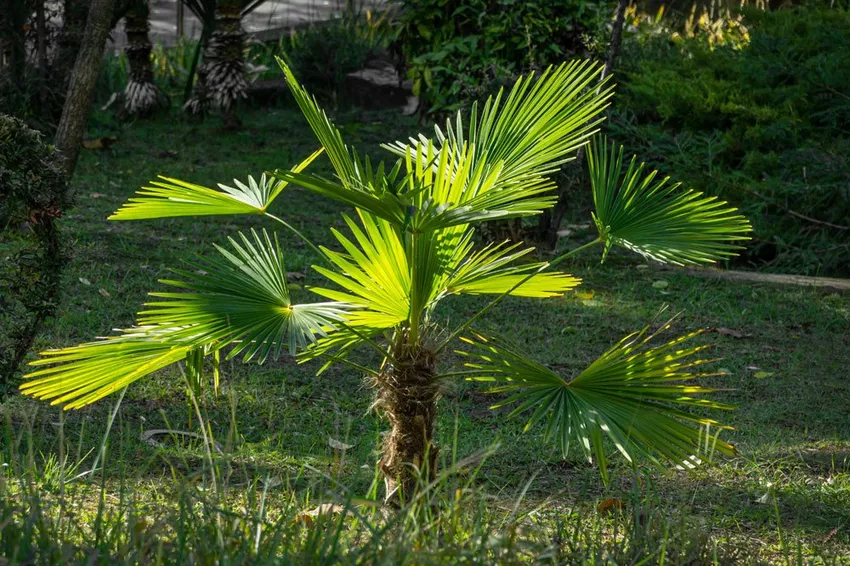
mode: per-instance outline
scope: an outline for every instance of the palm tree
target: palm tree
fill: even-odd
[[[601,67],[591,62],[575,62],[519,79],[507,95],[502,93],[427,136],[384,146],[399,157],[392,165],[375,164],[345,144],[339,131],[281,61],[293,95],[334,168],[334,180],[303,172],[319,151],[294,168],[216,190],[168,178],[153,182],[114,214],[114,220],[233,214],[260,214],[303,236],[268,210],[289,182],[353,207],[354,216],[343,215],[349,234],[331,228],[337,248],[320,247],[303,238],[324,263],[313,268],[329,282],[310,290],[325,301],[294,304],[287,289],[282,252],[275,236],[263,231],[230,239],[230,247],[218,247],[221,257],[183,271],[139,313],[138,324],[114,337],[44,353],[22,388],[23,393],[71,408],[83,407],[165,366],[185,360],[190,383],[199,386],[205,356],[218,368],[220,352],[262,362],[285,347],[301,361],[320,360],[326,365],[342,363],[370,376],[376,392],[375,406],[392,426],[383,443],[381,462],[388,502],[410,499],[436,471],[438,449],[433,438],[442,385],[457,376],[492,382],[511,394],[502,404],[517,404],[512,414],[531,411],[529,425],[544,420],[546,432],[566,452],[571,440],[606,473],[605,435],[628,460],[640,455],[688,466],[698,461],[702,426],[722,426],[706,416],[686,410],[726,407],[699,396],[712,390],[687,382],[701,375],[700,346],[685,346],[693,333],[654,347],[649,341],[656,333],[645,329],[629,335],[576,376],[564,376],[526,357],[504,340],[471,328],[474,322],[508,296],[545,299],[569,292],[581,283],[578,277],[550,270],[581,250],[621,246],[656,260],[677,265],[709,262],[734,255],[751,225],[726,204],[655,178],[632,160],[624,171],[623,153],[598,137],[588,151],[598,238],[549,262],[521,262],[533,249],[505,243],[476,247],[474,230],[488,220],[534,215],[555,204],[550,174],[590,141],[612,94],[611,86],[595,87]],[[449,295],[493,295],[487,306],[455,329],[446,329],[436,315],[436,306]],[[458,337],[468,363],[459,371],[445,372],[439,362]],[[358,348],[379,352],[380,361],[370,368],[349,357]],[[719,440],[714,449],[730,455],[734,447]]]
[[[124,108],[130,115],[146,115],[158,108],[168,106],[168,99],[158,86],[154,83],[151,56],[152,47],[149,37],[150,24],[149,17],[149,8],[147,0],[138,0],[132,4],[125,17],[125,28],[127,36],[127,44],[125,48],[129,64],[129,77],[125,92]]]
[[[263,4],[267,0],[183,0],[190,9],[203,23],[203,33],[198,48],[203,50],[203,61],[197,71],[198,78],[193,96],[187,99],[183,109],[190,114],[201,115],[207,112],[211,106],[222,111],[227,127],[239,127],[239,121],[236,115],[236,108],[238,101],[246,96],[248,85],[243,55],[244,41],[241,19]],[[193,81],[197,56],[197,52],[190,71],[189,81]]]

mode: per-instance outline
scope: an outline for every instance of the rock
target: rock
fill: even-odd
[[[386,108],[405,107],[411,94],[409,88],[402,84],[395,67],[390,62],[383,60],[373,60],[368,63],[364,69],[351,73],[346,76],[344,87],[344,95],[350,103],[366,108]]]

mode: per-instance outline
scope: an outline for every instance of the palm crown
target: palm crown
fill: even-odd
[[[696,397],[710,390],[684,382],[704,374],[692,370],[705,362],[694,357],[702,348],[682,345],[692,334],[652,348],[647,329],[629,336],[572,379],[558,375],[501,340],[471,330],[470,323],[508,295],[543,298],[558,296],[580,285],[578,277],[549,270],[574,251],[548,262],[522,262],[533,249],[506,243],[475,245],[474,230],[483,221],[535,215],[554,204],[552,173],[592,138],[613,90],[605,83],[597,88],[599,65],[576,61],[518,81],[507,94],[501,93],[433,134],[383,146],[398,157],[392,165],[374,164],[344,143],[340,133],[282,62],[285,78],[322,148],[299,165],[217,190],[167,178],[151,183],[113,215],[112,220],[128,220],[215,214],[258,214],[295,229],[267,210],[290,182],[353,207],[354,215],[344,215],[347,233],[332,229],[336,249],[311,245],[323,262],[313,267],[329,283],[310,289],[325,301],[293,305],[288,292],[282,252],[275,236],[264,231],[241,235],[193,271],[179,271],[139,314],[138,325],[115,336],[79,346],[44,352],[21,388],[27,394],[75,409],[86,405],[170,364],[184,360],[192,376],[200,376],[206,355],[218,361],[219,353],[262,361],[286,347],[300,359],[345,363],[373,375],[378,401],[394,429],[385,442],[381,462],[389,494],[406,493],[417,470],[435,467],[436,450],[432,437],[440,383],[435,359],[456,338],[462,338],[466,368],[448,375],[501,383],[496,389],[512,393],[504,403],[517,404],[514,413],[531,412],[529,425],[545,420],[546,433],[566,451],[572,438],[588,458],[596,458],[605,474],[604,433],[628,460],[639,454],[690,464],[698,451],[701,425],[718,425],[714,420],[686,412],[689,406],[720,408],[724,405]],[[589,146],[588,157],[599,237],[590,244],[625,247],[658,261],[680,264],[714,261],[735,254],[735,241],[745,239],[750,224],[724,203],[655,179],[632,161],[623,174],[623,153],[598,137]],[[471,320],[447,333],[434,319],[434,308],[446,295],[491,294],[495,298]],[[375,370],[348,360],[349,352],[360,345],[378,350],[384,362]],[[304,172],[321,151],[326,152],[336,174],[330,179]],[[733,447],[718,441],[719,450],[730,453]]]

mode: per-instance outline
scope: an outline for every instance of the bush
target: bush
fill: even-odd
[[[41,134],[29,128],[19,119],[0,115],[0,231],[3,235],[0,251],[4,260],[0,269],[0,388],[4,387],[15,374],[41,325],[53,313],[59,290],[60,274],[63,261],[55,221],[69,205],[66,177],[54,148],[44,142]]]
[[[687,178],[694,188],[724,197],[742,206],[753,220],[757,238],[749,259],[754,263],[774,270],[841,275],[850,275],[850,247],[847,243],[848,231],[833,226],[847,225],[850,217],[850,137],[846,126],[850,121],[850,49],[850,14],[844,8],[798,7],[773,11],[749,10],[725,27],[705,26],[711,33],[666,33],[662,23],[645,23],[625,42],[621,63],[620,98],[610,129],[614,136],[652,165],[677,178]]]
[[[281,45],[283,57],[301,80],[313,90],[322,95],[334,98],[341,92],[347,75],[363,68],[369,59],[387,44],[389,29],[386,16],[375,17],[370,11],[362,16],[355,14],[347,14],[340,18],[318,24],[293,33],[289,38],[283,40]],[[277,66],[271,61],[268,66],[273,69]]]
[[[469,100],[480,98],[497,86],[511,82],[522,71],[540,68],[566,60],[587,49],[589,32],[599,24],[599,15],[607,12],[597,4],[583,1],[566,3],[556,0],[537,0],[525,2],[510,0],[439,0],[402,1],[402,9],[395,45],[409,66],[415,93],[426,101],[433,114],[457,109]]]

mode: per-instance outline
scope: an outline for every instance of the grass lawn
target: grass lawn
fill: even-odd
[[[371,395],[364,377],[341,365],[315,378],[317,364],[296,365],[287,358],[261,366],[226,363],[219,395],[207,392],[202,401],[206,421],[220,446],[214,490],[200,440],[163,434],[144,441],[140,434],[159,428],[201,432],[176,368],[131,385],[117,414],[102,472],[69,481],[92,466],[116,397],[70,413],[11,394],[2,405],[7,425],[2,444],[4,504],[0,524],[0,550],[9,561],[256,563],[384,562],[389,563],[523,562],[670,563],[850,563],[850,297],[803,288],[759,286],[698,278],[649,266],[636,256],[615,253],[604,265],[591,253],[577,257],[567,269],[585,280],[576,293],[549,300],[507,300],[480,323],[512,339],[544,363],[573,375],[623,336],[646,325],[664,304],[681,314],[676,333],[708,328],[697,340],[714,344],[716,397],[739,408],[716,416],[736,429],[722,434],[741,454],[689,472],[615,465],[610,485],[604,486],[596,469],[572,453],[565,461],[537,428],[522,432],[525,421],[488,408],[497,398],[476,383],[452,382],[440,403],[439,433],[443,469],[457,468],[443,480],[435,503],[401,517],[388,517],[362,501],[374,496],[377,444],[386,425],[369,412]],[[115,135],[120,139],[110,150],[84,152],[73,181],[79,204],[62,222],[73,258],[65,276],[65,293],[58,318],[41,339],[41,347],[72,345],[132,324],[136,310],[170,267],[180,267],[196,253],[215,254],[212,245],[260,222],[236,216],[121,223],[105,220],[140,186],[160,173],[209,186],[295,164],[318,146],[296,109],[245,110],[243,131],[224,132],[219,122],[185,123],[173,116],[121,126],[99,116],[92,122],[90,136]],[[274,211],[318,243],[330,244],[329,227],[344,228],[339,205],[303,190],[288,188],[276,202]],[[421,128],[396,114],[363,112],[338,116],[346,141],[376,155],[380,142],[406,138]],[[311,251],[288,232],[279,232],[295,292],[309,297],[303,286],[319,281]],[[486,300],[463,298],[448,302],[442,313],[449,327],[475,312]],[[575,227],[561,245],[573,248],[593,237],[582,212],[576,210]],[[305,516],[303,511],[356,497],[355,516],[339,513]],[[324,160],[313,167],[330,172]]]

